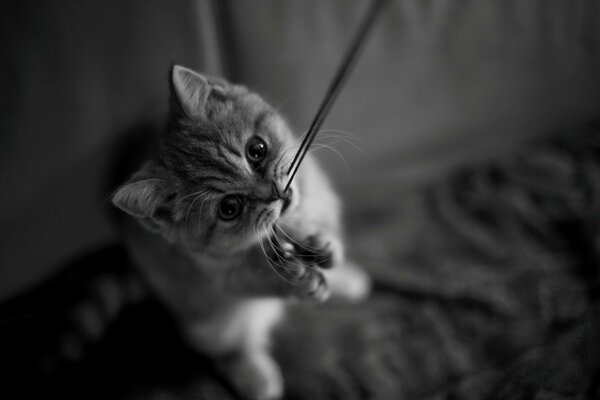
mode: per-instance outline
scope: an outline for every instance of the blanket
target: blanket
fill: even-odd
[[[292,305],[291,312],[275,333],[274,352],[283,369],[286,382],[286,399],[507,399],[600,399],[600,355],[599,258],[600,130],[597,122],[532,141],[508,156],[463,168],[443,180],[419,190],[385,199],[352,205],[347,210],[350,255],[370,270],[375,282],[372,297],[362,304]],[[82,362],[48,366],[38,361],[52,348],[54,335],[66,327],[65,310],[84,294],[85,282],[98,273],[122,273],[130,266],[125,252],[117,243],[89,252],[63,269],[63,273],[35,290],[0,305],[0,362],[6,382],[3,398],[30,398],[34,396],[86,399],[235,399],[235,395],[206,359],[188,350],[179,338],[168,314],[153,300],[127,309],[99,342],[88,349]]]

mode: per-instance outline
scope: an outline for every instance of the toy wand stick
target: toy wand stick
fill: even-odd
[[[327,116],[331,108],[357,59],[360,50],[369,32],[372,28],[378,14],[386,0],[373,0],[369,9],[364,19],[334,78],[328,89],[315,117],[296,154],[288,170],[289,179],[283,192],[287,192],[296,173],[323,122]]]

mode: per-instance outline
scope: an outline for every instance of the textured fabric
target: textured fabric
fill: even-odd
[[[600,129],[588,126],[553,138],[533,142],[510,158],[461,170],[449,179],[400,198],[393,204],[365,203],[349,211],[350,253],[372,273],[376,285],[370,299],[361,305],[296,305],[277,331],[274,349],[285,375],[287,399],[502,399],[595,399],[600,393],[600,337],[598,223],[600,200]],[[51,375],[38,374],[36,359],[56,348],[51,339],[62,329],[59,321],[73,301],[91,274],[124,269],[127,261],[122,250],[110,248],[91,254],[70,267],[71,274],[40,291],[0,307],[0,351],[4,356],[0,366],[8,366],[23,398],[55,395],[61,398],[196,399],[222,399],[235,398],[208,361],[190,351],[182,343],[168,317],[155,305],[131,307],[111,329],[102,342],[88,346],[83,364],[62,363]],[[525,213],[527,203],[538,205]]]

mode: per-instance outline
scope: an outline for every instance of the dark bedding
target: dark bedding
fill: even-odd
[[[287,399],[573,399],[600,398],[600,310],[598,302],[599,260],[600,128],[593,124],[534,141],[503,159],[462,169],[442,182],[383,201],[348,202],[347,217],[351,254],[371,271],[376,282],[373,294],[368,302],[354,306],[335,304],[312,306],[297,304],[276,335],[275,351],[286,375]],[[65,327],[64,313],[80,294],[91,276],[111,270],[121,273],[129,265],[122,249],[116,245],[96,250],[65,267],[63,274],[34,291],[1,305],[0,346],[4,398],[43,398],[226,399],[235,397],[207,360],[188,351],[179,340],[167,314],[151,301],[128,309],[108,331],[104,340],[88,348],[84,362],[40,366],[38,360],[56,345],[51,338]]]

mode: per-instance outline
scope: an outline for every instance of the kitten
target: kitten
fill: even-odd
[[[173,66],[170,77],[171,99],[169,118],[156,155],[145,163],[112,197],[113,204],[132,216],[125,225],[125,235],[132,257],[153,290],[175,317],[187,342],[195,349],[211,356],[240,394],[250,399],[276,399],[283,395],[283,381],[279,367],[268,351],[270,331],[284,317],[286,300],[290,298],[323,301],[330,295],[347,300],[360,300],[367,296],[370,286],[369,278],[361,269],[344,258],[339,199],[314,159],[307,156],[288,192],[283,191],[288,178],[287,171],[299,144],[280,115],[256,94],[241,86],[230,84],[220,79],[206,77],[181,66]]]

